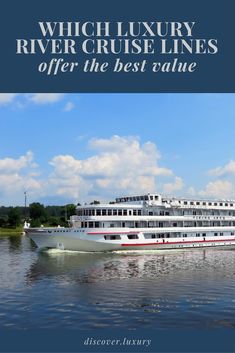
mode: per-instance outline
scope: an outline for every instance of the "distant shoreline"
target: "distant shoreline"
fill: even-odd
[[[17,236],[22,234],[23,230],[23,226],[20,226],[16,228],[6,228],[2,227],[2,229],[0,226],[0,237],[3,236]]]

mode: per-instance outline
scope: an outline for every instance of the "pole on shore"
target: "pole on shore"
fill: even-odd
[[[26,218],[27,206],[27,191],[24,191],[24,205],[25,213],[24,211],[25,215],[25,220],[26,222]]]

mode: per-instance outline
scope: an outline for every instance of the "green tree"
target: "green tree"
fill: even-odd
[[[64,226],[68,226],[68,222],[67,221],[71,216],[76,214],[76,206],[73,204],[68,204],[64,206],[63,205],[61,212],[60,221],[60,225]]]
[[[30,219],[34,221],[38,221],[42,223],[47,221],[47,216],[46,211],[44,205],[43,205],[39,203],[33,203],[29,205],[29,211]]]
[[[34,220],[30,220],[30,226],[33,227],[40,227],[41,225],[41,223],[39,219],[32,219]]]
[[[60,225],[61,223],[59,218],[54,216],[52,216],[48,218],[48,225],[50,226],[54,226],[52,227]]]
[[[73,204],[67,204],[65,207],[65,211],[67,214],[67,218],[68,220],[71,216],[76,214],[76,206]]]
[[[0,217],[0,227],[6,227],[7,223],[6,219],[2,217]]]
[[[19,207],[13,207],[11,208],[10,209],[8,215],[8,220],[9,226],[14,227],[16,227],[20,225],[21,221],[21,215]]]

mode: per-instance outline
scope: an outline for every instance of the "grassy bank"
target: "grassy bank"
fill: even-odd
[[[18,226],[20,227],[12,228],[4,228],[0,227],[0,236],[11,236],[20,235],[23,231],[23,226]]]

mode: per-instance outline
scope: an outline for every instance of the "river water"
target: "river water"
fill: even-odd
[[[155,328],[160,329],[189,328],[198,329],[231,328],[235,326],[235,249],[202,249],[161,252],[135,252],[94,254],[90,253],[66,252],[51,250],[47,252],[39,252],[30,240],[26,236],[0,237],[0,328],[29,329],[43,329],[47,328],[60,329],[91,329],[111,327],[123,329]]]

